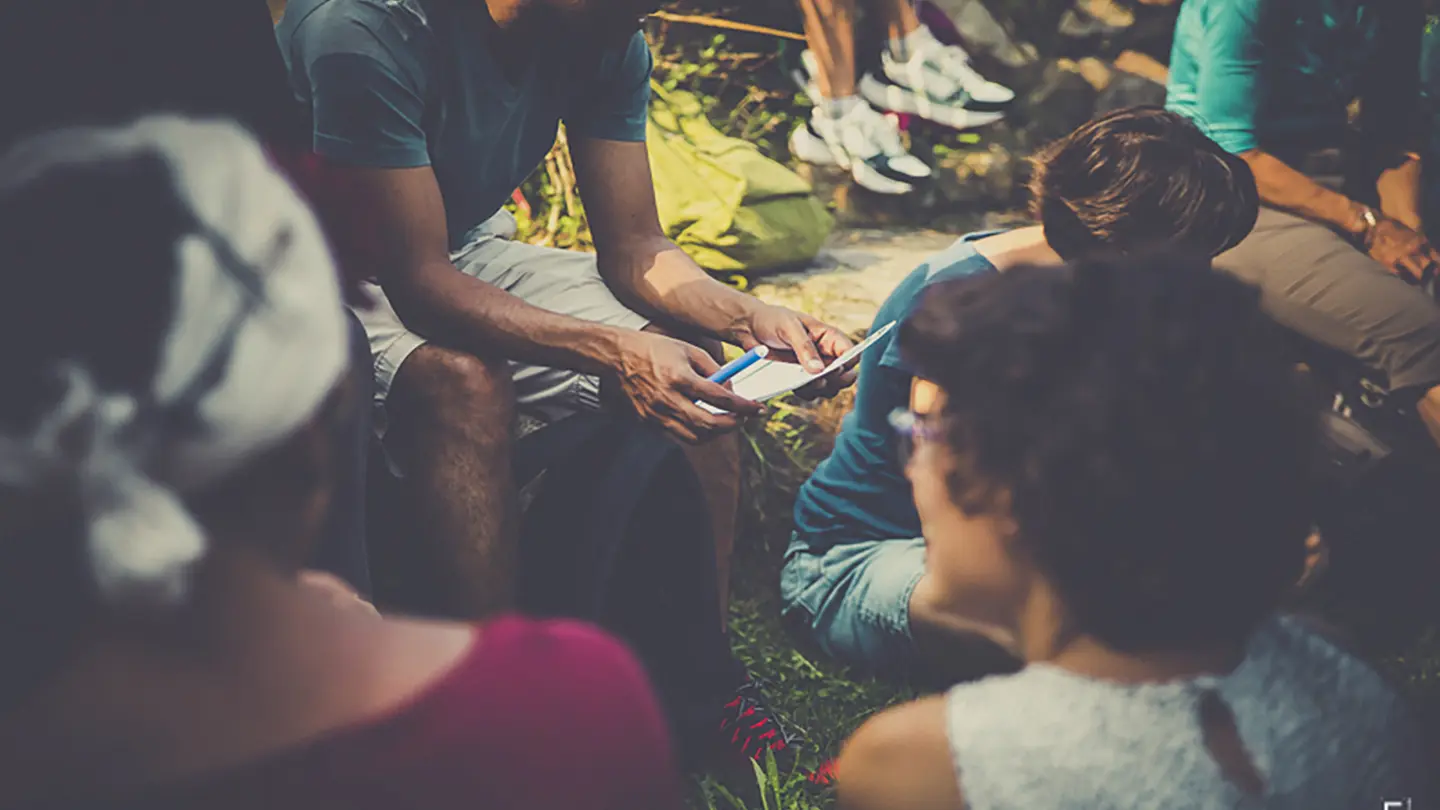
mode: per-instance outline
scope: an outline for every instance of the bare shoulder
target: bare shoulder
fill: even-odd
[[[378,621],[376,630],[380,645],[394,654],[405,654],[412,663],[426,662],[427,668],[442,669],[462,658],[474,647],[483,631],[483,626],[456,622],[403,618],[386,618]]]
[[[867,721],[848,741],[839,759],[837,772],[840,806],[846,810],[958,810],[963,806],[960,787],[950,750],[945,718],[946,701],[944,695],[929,697],[884,711]]]

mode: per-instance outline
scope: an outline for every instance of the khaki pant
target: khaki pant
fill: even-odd
[[[1217,258],[1214,265],[1260,287],[1267,311],[1282,325],[1309,340],[1352,357],[1382,377],[1391,391],[1425,391],[1440,384],[1440,306],[1428,292],[1397,277],[1328,227],[1274,209],[1262,208],[1254,231],[1240,245]]]

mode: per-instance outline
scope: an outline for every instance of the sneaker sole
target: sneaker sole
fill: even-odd
[[[890,177],[878,168],[865,161],[856,161],[851,169],[851,177],[857,185],[873,193],[890,196],[902,196],[913,192],[915,188],[912,184]]]
[[[802,124],[792,133],[789,144],[792,155],[803,162],[821,166],[838,166],[844,168],[829,147],[820,136],[812,132],[807,124]]]
[[[909,114],[959,130],[978,128],[1003,120],[1005,113],[1001,111],[977,111],[932,101],[897,85],[884,83],[867,74],[861,81],[858,88],[861,95],[873,105],[895,112]]]
[[[840,161],[821,138],[802,125],[791,135],[790,146],[792,154],[799,159],[810,164],[848,170],[856,184],[873,193],[891,196],[899,196],[913,192],[915,188],[910,182],[889,176],[881,169],[865,161]]]

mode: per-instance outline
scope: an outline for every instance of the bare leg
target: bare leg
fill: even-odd
[[[514,417],[514,400],[508,365],[428,344],[416,350],[401,366],[386,404],[391,421],[387,447],[404,470],[417,539],[429,545],[422,551],[434,561],[435,589],[445,611],[456,618],[478,618],[514,607],[519,511],[511,473],[511,435]]]
[[[703,487],[711,517],[717,560],[717,587],[719,595],[722,626],[728,624],[728,596],[730,564],[737,531],[740,485],[740,438],[734,435],[724,435],[702,445],[685,447],[685,452]]]
[[[740,437],[726,434],[699,446],[686,445],[682,447],[703,488],[712,522],[712,530],[717,556],[717,586],[722,627],[728,624],[728,594],[731,560],[737,532],[740,489]],[[686,334],[684,329],[670,329],[654,322],[642,330],[686,340],[702,348],[720,363],[724,362],[724,346],[717,340]]]
[[[919,28],[920,22],[912,4],[912,0],[876,0],[875,5],[875,11],[886,28],[888,36],[891,40],[897,40],[909,35]]]
[[[855,13],[855,0],[800,0],[805,19],[805,30],[808,46],[817,59],[819,70],[816,80],[820,92],[825,99],[849,98],[856,94],[854,21]]]

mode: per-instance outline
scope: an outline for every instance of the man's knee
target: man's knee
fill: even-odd
[[[717,476],[727,481],[732,480],[738,484],[741,465],[741,438],[737,431],[718,435],[701,444],[683,447],[687,456],[702,478]]]
[[[392,386],[387,404],[398,429],[437,429],[449,432],[457,432],[474,439],[502,442],[510,436],[515,414],[515,396],[508,363],[502,360],[483,359],[474,355],[428,344],[416,350],[402,365]]]

